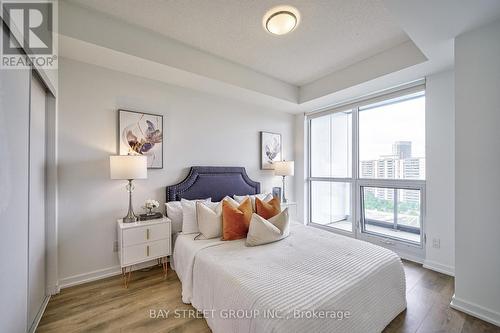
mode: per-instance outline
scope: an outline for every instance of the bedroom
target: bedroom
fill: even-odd
[[[109,332],[118,331],[169,332],[381,332],[500,332],[499,220],[496,213],[500,184],[497,173],[500,112],[500,2],[495,0],[431,1],[390,0],[274,1],[61,0],[57,1],[2,1],[2,58],[0,70],[0,149],[2,153],[0,198],[2,270],[0,332]],[[133,221],[139,214],[150,221]]]

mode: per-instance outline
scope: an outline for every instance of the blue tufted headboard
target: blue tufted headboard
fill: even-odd
[[[198,199],[211,197],[213,201],[221,201],[225,196],[242,195],[250,195],[260,193],[260,183],[252,181],[247,175],[244,167],[220,167],[198,166],[193,166],[185,179],[179,183],[171,186],[166,187],[166,201],[177,201],[182,198],[189,199]]]

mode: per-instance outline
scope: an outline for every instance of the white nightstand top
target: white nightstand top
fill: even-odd
[[[170,219],[164,216],[162,218],[145,221],[141,221],[130,223],[123,223],[123,219],[118,219],[117,221],[121,229],[126,229],[142,227],[152,225],[164,223],[170,223],[171,221]]]

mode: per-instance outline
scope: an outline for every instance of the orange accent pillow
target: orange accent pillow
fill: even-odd
[[[281,212],[280,201],[275,197],[269,201],[265,202],[256,197],[255,201],[256,211],[257,215],[258,215],[265,219],[269,219],[277,215]]]
[[[232,240],[241,239],[246,237],[253,212],[252,205],[250,198],[246,198],[238,207],[234,206],[227,200],[223,200],[222,207],[222,240]]]

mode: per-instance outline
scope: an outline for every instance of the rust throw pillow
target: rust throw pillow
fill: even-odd
[[[247,234],[251,218],[253,213],[252,206],[250,198],[246,198],[242,203],[237,206],[233,204],[228,200],[223,200],[222,207],[222,240],[233,240],[245,238]]]
[[[281,212],[280,202],[278,198],[273,198],[267,202],[259,199],[260,198],[256,198],[255,200],[256,211],[257,215],[258,215],[265,219],[269,219],[277,215]]]

